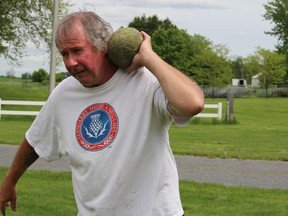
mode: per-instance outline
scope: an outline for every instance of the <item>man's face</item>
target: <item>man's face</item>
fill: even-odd
[[[102,84],[106,82],[105,78],[105,74],[103,74],[103,61],[105,57],[105,53],[102,51],[98,51],[93,48],[91,44],[87,39],[82,26],[77,22],[70,31],[68,36],[62,39],[60,43],[58,48],[63,58],[64,63],[66,68],[70,74],[74,77],[83,85],[87,87],[93,87]]]

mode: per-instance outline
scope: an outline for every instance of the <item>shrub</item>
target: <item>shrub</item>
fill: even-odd
[[[33,82],[43,82],[48,79],[48,74],[44,69],[40,69],[35,71],[32,73],[32,74],[31,78]]]

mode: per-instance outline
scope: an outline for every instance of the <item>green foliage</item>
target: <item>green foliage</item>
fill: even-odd
[[[241,57],[236,57],[235,59],[231,60],[230,61],[231,66],[233,73],[233,78],[243,79],[244,77],[244,67],[243,58]],[[247,81],[249,80],[248,78]]]
[[[35,45],[39,46],[44,41],[48,50],[50,46],[48,46],[51,42],[52,23],[53,9],[53,1],[51,0],[44,1],[38,0],[19,0],[15,1],[7,0],[1,0],[0,9],[0,54],[7,58],[11,60],[17,60],[17,58],[21,57],[23,53],[23,49],[26,45],[27,41],[32,41]],[[70,5],[65,1],[60,1],[59,13],[60,15],[66,13],[67,9]]]
[[[262,72],[262,69],[260,63],[260,56],[256,53],[254,54],[252,54],[244,58],[243,59],[243,66],[242,64],[243,70],[243,78],[247,80],[250,84],[251,78],[251,77],[258,74]]]
[[[288,12],[287,14],[288,9],[288,5],[287,0],[271,0],[264,4],[265,11],[264,18],[274,24],[273,29],[272,27],[271,31],[265,32],[268,34],[278,38],[278,43],[276,47],[277,48],[279,52],[284,54],[286,59],[286,75],[285,79],[287,83],[288,81]]]
[[[21,79],[27,80],[32,78],[31,77],[32,75],[30,73],[26,72],[27,73],[23,73],[21,76]]]
[[[39,83],[43,82],[48,79],[48,73],[43,69],[40,69],[33,71],[31,78],[33,82],[41,82]]]
[[[182,30],[174,28],[168,29],[160,29],[155,32],[152,37],[153,45],[153,49],[167,62],[186,74],[191,77],[201,85],[206,85],[221,86],[230,83],[232,76],[232,71],[230,66],[228,62],[221,55],[217,55],[212,49],[212,44],[209,40],[202,36],[197,34],[192,36],[188,34],[185,30]]]
[[[183,71],[184,72],[189,74],[189,70],[191,67],[191,59],[201,48],[197,49],[193,43],[193,38],[186,31],[173,28],[168,29],[160,29],[155,32],[152,37],[152,43],[154,51],[160,56],[168,63]]]
[[[59,83],[60,82],[69,76],[71,75],[67,72],[59,72],[57,73],[56,74],[56,82]]]
[[[148,35],[152,36],[156,30],[160,29],[177,28],[167,17],[165,20],[160,20],[157,15],[155,15],[147,17],[146,16],[144,13],[141,17],[135,17],[133,20],[133,21],[128,24],[128,27],[132,27],[137,29],[137,30],[146,32]]]
[[[258,55],[259,55],[261,60],[262,60],[261,64],[262,68],[260,79],[261,84],[266,88],[267,88],[271,85],[283,84],[286,73],[285,56],[281,54],[264,49],[258,49]]]
[[[193,36],[189,35],[185,30],[174,28],[170,28],[168,29],[160,29],[155,32],[152,37],[152,41],[153,49],[167,62],[172,65],[176,67],[184,70],[183,72],[189,73],[189,69],[191,65],[191,61],[193,57],[200,53],[204,50],[208,49],[211,44],[209,40],[202,36],[197,34]]]
[[[217,86],[217,87],[224,86],[230,83],[232,78],[232,70],[230,65],[226,60],[219,56],[211,50],[207,49],[205,50],[204,50],[193,58],[191,71],[194,73],[193,77],[196,81],[202,85],[206,85],[214,87]]]
[[[267,34],[278,37],[278,42],[279,42],[277,47],[279,51],[285,53],[287,56],[288,52],[288,12],[287,14],[288,9],[288,5],[287,0],[271,0],[264,4],[265,12],[265,14],[263,15],[265,19],[270,21],[271,22],[275,24],[271,30],[271,31],[266,32]]]

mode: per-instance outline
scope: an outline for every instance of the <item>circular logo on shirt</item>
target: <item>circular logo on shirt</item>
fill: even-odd
[[[118,118],[116,113],[113,107],[108,104],[104,103],[98,103],[90,106],[83,110],[78,119],[76,123],[76,138],[81,147],[87,150],[92,151],[98,151],[103,149],[110,145],[116,137],[118,130]]]

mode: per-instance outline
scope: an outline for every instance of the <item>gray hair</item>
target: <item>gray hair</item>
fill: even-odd
[[[58,25],[56,33],[56,37],[55,41],[58,48],[60,46],[61,40],[69,35],[70,31],[74,26],[76,21],[81,23],[88,41],[91,43],[95,50],[107,51],[107,46],[108,40],[111,35],[113,32],[111,25],[93,12],[86,11],[82,11],[80,12],[75,12],[61,19]]]

